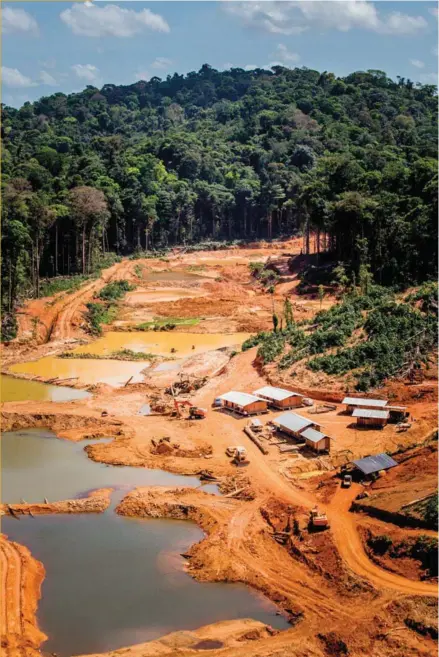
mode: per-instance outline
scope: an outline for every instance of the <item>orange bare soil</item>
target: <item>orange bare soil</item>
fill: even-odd
[[[175,371],[166,370],[119,389],[101,383],[91,387],[92,397],[64,403],[27,401],[2,404],[3,431],[38,426],[52,429],[60,438],[74,440],[112,436],[113,441],[88,445],[87,456],[102,463],[158,468],[181,474],[197,474],[208,470],[218,483],[223,496],[215,496],[195,489],[143,488],[130,492],[118,506],[118,513],[133,516],[184,518],[196,521],[205,532],[205,539],[188,549],[187,571],[201,581],[242,581],[267,595],[292,622],[292,628],[280,633],[252,620],[220,622],[194,631],[173,633],[158,640],[124,649],[126,657],[189,656],[202,649],[208,654],[232,657],[319,657],[345,655],[368,657],[433,656],[436,652],[436,582],[421,578],[419,568],[410,561],[394,564],[371,554],[366,541],[371,534],[388,534],[402,541],[427,530],[397,527],[386,518],[377,520],[349,510],[363,487],[359,483],[343,490],[334,475],[336,466],[368,454],[399,451],[399,465],[368,489],[367,503],[385,494],[401,506],[432,492],[437,472],[433,434],[436,429],[435,380],[421,384],[429,390],[419,396],[419,387],[392,384],[396,400],[399,387],[415,420],[409,430],[400,434],[392,424],[381,430],[360,431],[351,427],[352,418],[343,414],[341,407],[316,415],[311,408],[299,408],[299,414],[316,420],[334,440],[330,456],[318,456],[304,450],[297,456],[282,452],[267,423],[281,413],[272,411],[260,417],[264,425],[260,440],[268,452],[265,456],[243,431],[248,421],[210,407],[215,397],[231,389],[252,392],[276,377],[274,372],[260,370],[254,349],[233,356],[228,349],[199,353],[185,360],[181,371],[202,382],[184,395],[192,404],[209,410],[202,421],[175,416],[172,398],[164,389],[185,379]],[[47,305],[47,300],[32,301],[23,308],[18,339],[3,349],[5,366],[65,350],[69,340],[90,339],[83,330],[82,308],[107,281],[125,277],[142,289],[133,306],[120,301],[119,328],[160,317],[199,318],[197,326],[177,326],[176,331],[199,333],[251,332],[270,328],[273,300],[250,276],[246,261],[275,257],[282,272],[289,254],[300,254],[301,241],[295,240],[272,247],[262,245],[223,252],[172,255],[168,261],[123,261],[104,272],[101,278]],[[8,593],[7,611],[2,616],[2,644],[7,656],[36,655],[44,636],[36,627],[35,612],[44,570],[25,549],[2,538],[2,597]],[[297,276],[284,272],[273,297],[278,304],[288,292],[300,317],[310,317],[321,307],[317,298],[296,295]],[[139,276],[138,265],[146,272],[185,271],[199,273],[200,280],[155,282]],[[110,493],[101,490],[97,496],[78,500],[74,512],[105,510]],[[311,380],[300,389],[316,399],[339,402],[342,390],[317,387]],[[317,533],[308,530],[309,511],[316,504],[327,514],[330,530]],[[234,466],[224,452],[231,445],[244,445],[250,462],[244,469]],[[194,289],[190,296],[169,301],[169,288]],[[33,316],[42,318],[37,341],[28,332]],[[53,505],[31,505],[32,512],[56,512]],[[137,414],[144,403],[151,404],[151,416]],[[335,300],[328,295],[324,301],[328,306]],[[60,508],[64,512],[70,510],[67,501]]]

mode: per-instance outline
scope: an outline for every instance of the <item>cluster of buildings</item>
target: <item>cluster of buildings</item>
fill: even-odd
[[[304,396],[295,392],[271,386],[266,386],[252,392],[252,394],[232,391],[221,395],[218,399],[221,403],[222,407],[245,416],[249,416],[268,412],[268,406],[276,409],[285,410],[299,407],[303,405]],[[320,426],[317,422],[292,412],[284,413],[274,420],[274,424],[278,430],[301,441],[308,447],[317,452],[330,451],[330,444],[331,438],[320,430]]]
[[[346,412],[350,414],[356,419],[357,425],[364,426],[384,427],[389,422],[396,422],[404,420],[408,415],[406,407],[402,406],[391,406],[387,400],[361,398],[345,397],[342,402],[346,407]]]
[[[304,405],[305,397],[299,393],[272,386],[264,386],[251,393],[231,391],[222,395],[215,400],[216,405],[245,416],[249,416],[267,413],[269,407],[280,410],[287,411]],[[346,412],[356,419],[357,425],[378,428],[384,427],[387,422],[404,420],[408,414],[404,406],[393,406],[386,400],[346,397],[342,403],[346,405]],[[329,452],[333,438],[325,434],[317,420],[304,417],[294,412],[286,412],[277,417],[273,422],[274,426],[283,433],[299,441],[305,446],[316,452]]]

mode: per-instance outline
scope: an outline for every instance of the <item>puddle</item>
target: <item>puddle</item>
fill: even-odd
[[[202,640],[196,644],[191,646],[192,649],[197,650],[210,650],[220,648],[221,648],[225,645],[220,641],[216,640]]]
[[[139,409],[138,414],[144,416],[150,415],[151,411],[151,409],[150,404],[145,404]]]
[[[148,352],[158,355],[169,356],[173,355],[178,358],[184,357],[224,347],[229,347],[235,345],[240,345],[251,335],[247,333],[219,334],[204,334],[171,332],[150,332],[108,332],[103,337],[88,345],[81,347],[74,351],[96,354],[103,354],[122,349],[130,349],[134,351]],[[90,361],[84,361],[90,369],[94,369],[94,363],[90,367]],[[177,350],[171,353],[171,349]]]
[[[132,376],[132,382],[139,382],[144,381],[140,371],[150,366],[147,361],[135,362],[108,360],[96,360],[64,359],[48,356],[36,361],[16,364],[10,367],[13,372],[37,375],[48,378],[56,377],[61,378],[77,377],[80,382],[87,385],[99,383],[106,383],[115,387],[120,387]],[[88,349],[81,346],[78,351],[82,352]]]
[[[181,369],[182,363],[184,361],[165,361],[161,363],[159,363],[152,371],[151,369],[151,373],[169,371],[178,371]]]
[[[130,306],[135,306],[140,304],[144,304],[175,301],[186,298],[194,298],[207,296],[205,291],[197,289],[171,287],[173,288],[167,288],[153,289],[149,290],[140,288],[135,291],[126,294],[124,301],[124,304]]]
[[[104,514],[59,515],[2,519],[2,531],[13,540],[25,545],[44,564],[46,575],[38,608],[38,622],[49,638],[42,646],[44,652],[55,652],[61,657],[77,654],[99,653],[150,640],[175,630],[192,629],[221,620],[240,618],[253,618],[281,629],[289,627],[285,619],[277,614],[273,604],[244,585],[197,582],[184,572],[182,553],[204,536],[194,523],[171,520],[154,520],[126,518],[114,513],[114,507],[132,486],[151,485],[199,486],[197,477],[186,477],[160,471],[137,468],[104,466],[89,460],[83,452],[83,444],[59,440],[48,430],[34,429],[4,434],[2,441],[2,499],[11,502],[22,496],[29,502],[41,500],[45,496],[52,500],[69,498],[85,489],[113,485],[119,489],[112,496],[112,506]],[[216,491],[215,486],[205,486],[203,490]]]
[[[83,399],[90,396],[90,393],[82,390],[77,390],[73,388],[57,386],[29,380],[16,378],[11,376],[1,375],[0,380],[0,402],[23,401],[53,401],[57,402],[70,401],[77,399]]]

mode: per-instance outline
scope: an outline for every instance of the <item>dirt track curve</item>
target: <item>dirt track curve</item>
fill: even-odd
[[[99,292],[105,285],[114,280],[120,280],[128,276],[129,278],[133,262],[127,260],[123,260],[103,272],[101,278],[83,287],[63,301],[63,304],[55,318],[50,333],[48,337],[50,342],[65,340],[74,337],[75,330],[73,326],[73,320],[83,305]]]
[[[133,279],[132,269],[134,263],[129,260],[124,260],[104,270],[99,278],[83,285],[77,290],[71,293],[62,293],[49,303],[43,299],[30,300],[17,314],[18,330],[17,341],[35,334],[38,344],[67,340],[77,336],[77,326],[80,322],[80,312],[85,303],[91,300],[105,285],[114,280],[127,279]]]

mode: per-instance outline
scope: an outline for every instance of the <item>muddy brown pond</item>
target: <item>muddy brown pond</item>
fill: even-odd
[[[82,399],[90,396],[89,392],[68,387],[57,386],[29,380],[14,377],[6,375],[1,375],[0,380],[0,402],[23,401],[33,400],[36,401],[53,401],[58,402],[71,401],[77,399]]]
[[[150,640],[175,630],[196,628],[216,621],[237,618],[253,618],[281,629],[288,627],[286,620],[277,614],[273,603],[241,584],[199,583],[184,572],[184,560],[181,556],[191,544],[202,539],[203,533],[194,523],[182,521],[128,518],[115,514],[115,506],[132,487],[149,485],[200,486],[197,477],[178,476],[159,470],[108,466],[90,461],[83,450],[84,444],[60,440],[47,430],[33,429],[6,433],[2,437],[2,497],[4,501],[17,502],[23,497],[27,502],[40,501],[45,497],[52,501],[80,495],[92,488],[115,486],[110,508],[103,514],[58,515],[2,519],[2,532],[30,549],[31,553],[44,564],[46,575],[38,608],[39,626],[49,637],[42,647],[44,652],[55,652],[61,657],[107,651]],[[206,485],[203,489],[216,494],[216,487]]]

